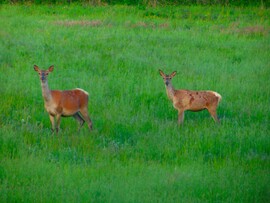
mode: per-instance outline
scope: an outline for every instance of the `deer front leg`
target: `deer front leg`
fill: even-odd
[[[181,125],[183,123],[184,119],[184,110],[178,110],[178,125]]]
[[[53,133],[55,128],[55,123],[54,116],[53,116],[49,114],[49,116],[51,124],[51,129]]]
[[[57,114],[56,117],[56,124],[57,124],[56,128],[56,132],[57,134],[60,128],[61,114]]]

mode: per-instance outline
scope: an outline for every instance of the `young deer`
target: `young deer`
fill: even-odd
[[[52,127],[53,132],[55,128],[55,116],[57,124],[56,129],[57,134],[60,126],[60,122],[61,116],[64,117],[73,116],[80,124],[80,129],[86,121],[90,130],[92,130],[92,122],[88,114],[88,93],[83,90],[78,88],[73,90],[67,90],[63,91],[57,90],[49,90],[47,78],[49,73],[53,71],[54,66],[50,66],[47,70],[40,70],[38,66],[34,65],[34,70],[39,73],[41,83],[42,93],[44,100],[44,104],[45,108],[49,114],[50,119]]]
[[[166,87],[166,90],[168,98],[172,101],[174,108],[178,110],[178,124],[179,124],[183,123],[184,119],[184,113],[186,110],[195,111],[200,111],[206,109],[207,109],[210,114],[215,121],[219,123],[219,120],[217,116],[216,110],[220,101],[221,101],[221,95],[216,92],[212,91],[202,91],[180,90],[175,90],[173,86],[172,87],[171,79],[176,75],[176,71],[169,75],[164,74],[160,69],[159,72],[163,79]]]

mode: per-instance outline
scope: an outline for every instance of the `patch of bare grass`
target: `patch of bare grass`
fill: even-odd
[[[54,24],[58,25],[67,26],[65,27],[79,26],[83,26],[98,27],[103,25],[103,22],[100,20],[67,20],[63,21],[55,21]]]
[[[242,36],[267,36],[269,33],[270,27],[266,27],[261,25],[254,25],[242,27],[241,28],[240,23],[236,22],[233,23],[225,28],[221,28],[221,32],[227,34],[236,34]]]
[[[141,21],[133,23],[129,21],[127,22],[126,23],[126,27],[131,28],[142,28],[149,29],[147,28],[154,29],[158,29],[160,28],[163,29],[161,28],[165,29],[170,27],[170,24],[165,22],[166,23],[161,23],[159,24],[151,22],[147,22]]]

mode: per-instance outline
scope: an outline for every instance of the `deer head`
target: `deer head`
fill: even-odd
[[[169,75],[165,74],[163,71],[159,70],[159,72],[162,77],[164,81],[164,83],[167,87],[170,83],[171,85],[171,79],[175,76],[177,72],[175,71],[173,72]]]
[[[47,70],[43,70],[39,69],[40,68],[36,65],[34,65],[34,69],[37,73],[38,71],[39,77],[40,75],[40,79],[44,84],[47,80],[48,74],[53,71],[54,67],[53,65],[48,68]]]

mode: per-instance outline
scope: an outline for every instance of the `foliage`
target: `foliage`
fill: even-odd
[[[1,0],[1,2],[12,3],[24,3],[45,4],[67,4],[76,3],[94,5],[103,5],[107,4],[112,5],[118,4],[125,5],[133,5],[150,6],[157,7],[155,6],[176,5],[216,5],[237,6],[265,6],[269,7],[269,5],[270,5],[268,0],[255,0],[257,1],[251,0]]]

